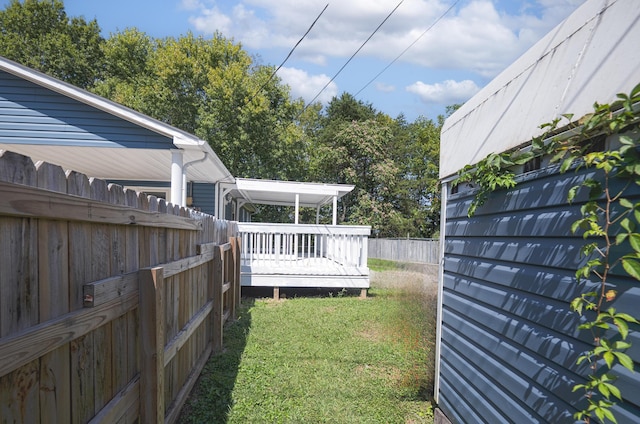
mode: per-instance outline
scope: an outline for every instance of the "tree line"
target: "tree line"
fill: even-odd
[[[339,202],[339,221],[346,224],[371,225],[374,237],[437,237],[440,218],[440,198],[438,170],[440,130],[446,116],[438,116],[435,121],[422,116],[409,123],[403,115],[393,118],[376,110],[372,104],[360,101],[347,92],[333,98],[325,108],[319,103],[306,106],[302,98],[293,98],[289,87],[274,74],[275,66],[262,64],[235,42],[218,32],[208,39],[191,33],[177,37],[154,38],[132,27],[103,38],[98,21],[68,16],[61,0],[13,0],[0,14],[0,55],[90,91],[193,134],[207,141],[229,170],[237,177],[348,184],[356,188]],[[291,209],[283,207],[260,207],[254,221],[290,222]],[[302,209],[300,222],[315,222],[315,211]],[[331,210],[321,210],[321,222],[330,223]],[[457,107],[450,106],[447,115]]]

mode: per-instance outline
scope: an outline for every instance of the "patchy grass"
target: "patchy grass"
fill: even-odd
[[[383,259],[372,258],[368,258],[367,264],[370,269],[375,272],[379,272],[386,271],[395,270],[400,268],[400,263],[392,261]]]
[[[223,423],[433,423],[430,399],[433,391],[436,285],[423,273],[395,270],[374,273],[369,299],[363,300],[354,296],[326,297],[295,297],[277,301],[269,299],[244,300],[239,320],[225,327],[225,352],[212,356],[181,415],[180,423],[218,422]]]

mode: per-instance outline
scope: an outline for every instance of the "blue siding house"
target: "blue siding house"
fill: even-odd
[[[590,332],[576,329],[582,318],[570,310],[570,301],[585,291],[585,282],[577,283],[574,272],[586,261],[580,254],[583,236],[571,232],[571,224],[580,218],[584,197],[567,202],[567,190],[593,174],[587,171],[561,173],[544,158],[538,169],[516,169],[518,183],[514,189],[495,191],[471,218],[467,214],[475,193],[473,186],[452,188],[452,182],[464,165],[477,163],[490,153],[500,153],[530,145],[532,139],[542,134],[541,125],[570,112],[578,119],[593,111],[593,102],[611,103],[618,93],[629,93],[640,81],[640,2],[633,0],[589,0],[445,121],[441,136],[442,222],[440,287],[435,396],[441,422],[466,423],[575,423],[574,413],[584,407],[583,393],[572,389],[577,384],[584,383],[590,371],[586,361],[577,366],[577,358],[594,345]],[[612,409],[619,423],[640,423],[640,373],[633,373],[618,365],[613,370],[624,399]],[[637,316],[640,294],[639,283],[616,269],[609,280],[619,295],[610,305],[622,312]],[[632,324],[629,339],[633,346],[628,350],[637,371],[640,360],[640,331]],[[633,203],[640,201],[638,185],[628,196]]]
[[[234,178],[206,141],[152,118],[36,71],[0,57],[0,149],[9,150],[29,156],[35,161],[42,160],[95,177],[159,196],[174,204],[191,207],[210,214],[216,214],[216,198],[220,183],[234,183]]]

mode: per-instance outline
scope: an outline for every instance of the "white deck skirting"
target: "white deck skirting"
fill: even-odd
[[[290,287],[369,288],[369,270],[367,266],[367,247],[370,228],[359,226],[340,226],[306,225],[239,223],[238,227],[242,238],[241,259],[241,285],[246,286],[275,287]]]

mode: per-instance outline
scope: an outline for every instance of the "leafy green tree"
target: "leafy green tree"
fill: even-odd
[[[254,65],[252,59],[242,47],[218,33],[210,40],[190,34],[177,38],[153,39],[133,28],[111,36],[103,48],[108,62],[104,79],[94,88],[98,93],[207,140],[233,174],[240,177],[291,179],[298,179],[305,169],[306,147],[300,127],[294,123],[294,118],[302,108],[302,102],[291,100],[288,87],[272,74],[273,68]]]
[[[65,81],[82,88],[89,88],[99,78],[104,63],[101,48],[103,41],[97,21],[93,20],[88,22],[82,17],[69,18],[66,13],[62,1],[56,0],[13,0],[4,10],[0,10],[0,55]]]

